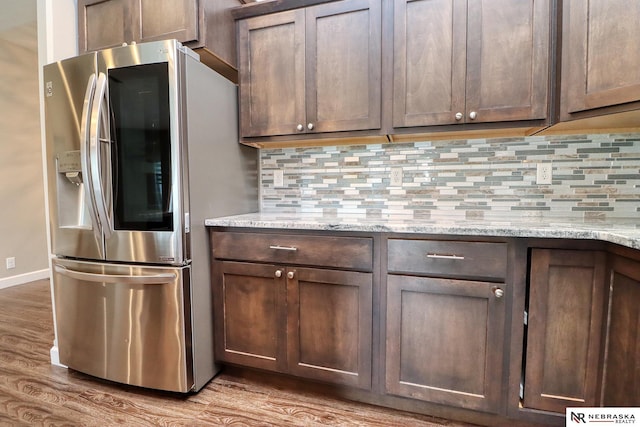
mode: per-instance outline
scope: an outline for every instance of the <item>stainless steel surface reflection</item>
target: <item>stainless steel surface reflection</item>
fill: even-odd
[[[191,348],[185,338],[185,331],[191,330],[190,319],[184,315],[185,307],[190,305],[188,290],[184,285],[189,282],[190,266],[181,268],[120,265],[57,259],[53,260],[56,313],[61,363],[79,368],[84,373],[115,381],[158,389],[187,392],[192,384]]]

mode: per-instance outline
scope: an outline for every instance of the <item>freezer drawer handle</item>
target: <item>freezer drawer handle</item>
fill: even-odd
[[[99,274],[83,272],[72,270],[62,266],[56,265],[54,267],[56,272],[71,278],[93,282],[121,283],[128,284],[141,284],[145,285],[164,284],[172,283],[177,277],[175,273],[163,273],[155,275],[134,276],[126,275],[119,275]]]

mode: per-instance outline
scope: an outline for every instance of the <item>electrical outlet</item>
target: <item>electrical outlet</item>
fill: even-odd
[[[393,186],[402,186],[403,180],[403,171],[402,167],[393,167],[391,168],[390,177],[390,185]]]
[[[284,177],[283,170],[279,169],[273,171],[273,177],[274,187],[284,187]]]
[[[7,258],[6,259],[6,267],[7,269],[11,269],[15,268],[15,257],[9,257]]]
[[[536,184],[552,184],[552,163],[538,163],[537,166]]]

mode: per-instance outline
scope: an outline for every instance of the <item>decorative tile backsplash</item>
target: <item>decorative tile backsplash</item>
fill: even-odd
[[[261,206],[263,212],[296,212],[328,215],[357,214],[369,217],[400,216],[428,219],[458,217],[473,219],[512,216],[540,216],[577,217],[597,220],[614,217],[640,217],[640,134],[605,134],[435,141],[404,143],[306,148],[261,149]],[[552,185],[536,185],[536,164],[551,162],[552,166]],[[402,168],[402,185],[392,185],[390,178],[392,168]],[[283,185],[279,188],[274,185],[274,170],[283,170]]]

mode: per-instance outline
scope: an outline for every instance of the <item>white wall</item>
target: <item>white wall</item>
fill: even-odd
[[[9,0],[0,0],[0,8],[3,12],[0,18],[0,206],[0,288],[28,282],[37,279],[48,277],[48,254],[41,152],[38,45],[36,14],[36,0],[17,1]],[[7,269],[6,258],[15,258],[15,268]]]
[[[43,278],[49,277],[49,252],[45,187],[44,182],[42,150],[43,133],[41,125],[42,107],[41,95],[42,65],[77,54],[76,0],[0,0],[0,105],[0,207],[0,288],[16,285]],[[6,269],[6,258],[15,258],[15,269]]]

